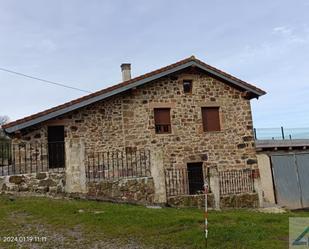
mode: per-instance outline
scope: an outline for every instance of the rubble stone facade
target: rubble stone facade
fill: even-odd
[[[32,193],[50,195],[62,195],[65,191],[64,192],[65,180],[65,172],[60,173],[60,172],[56,173],[50,172],[44,172],[40,173],[36,173],[19,175],[7,176],[0,176],[0,192],[7,193],[17,193],[15,192],[25,193],[29,192]]]
[[[254,145],[253,130],[250,101],[243,96],[241,91],[201,71],[189,69],[160,79],[120,94],[82,108],[31,128],[22,132],[20,139],[35,142],[35,141],[47,143],[47,126],[52,125],[65,125],[65,142],[72,141],[77,138],[84,138],[86,152],[146,148],[151,150],[156,149],[163,150],[164,168],[185,168],[189,162],[203,162],[207,165],[217,167],[219,171],[223,170],[247,168],[257,168],[257,163]],[[203,132],[201,107],[219,107],[221,131],[211,132]],[[170,108],[171,118],[171,134],[155,134],[154,108]],[[193,85],[191,93],[184,93],[183,86],[183,80],[191,80]]]
[[[152,177],[142,177],[140,178],[128,178],[116,180],[107,180],[99,182],[89,182],[87,187],[88,191],[87,193],[87,197],[92,198],[99,200],[120,201],[125,202],[132,203],[152,204],[154,201],[154,185]]]

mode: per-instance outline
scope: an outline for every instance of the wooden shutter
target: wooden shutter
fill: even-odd
[[[168,108],[155,108],[154,111],[155,127],[156,133],[160,134],[163,133],[170,133],[171,131],[170,111],[170,109]]]
[[[202,110],[203,129],[205,131],[220,131],[220,122],[219,107],[203,107]]]
[[[169,125],[171,123],[170,120],[170,109],[168,108],[158,108],[154,109],[154,114],[155,124],[158,125]]]

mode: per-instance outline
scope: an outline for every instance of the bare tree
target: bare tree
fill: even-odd
[[[9,117],[6,115],[0,115],[0,129],[1,127],[1,126],[9,122]]]
[[[4,132],[2,128],[2,124],[3,125],[9,122],[9,117],[5,115],[0,115],[0,140],[3,141],[1,140],[6,140],[7,138],[7,137]]]

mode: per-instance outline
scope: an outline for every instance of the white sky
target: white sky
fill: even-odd
[[[32,0],[23,1],[11,0],[0,0],[0,67],[9,69],[88,90],[95,91],[117,83],[121,80],[120,63],[131,62],[133,77],[177,61],[192,55],[241,79],[255,84],[268,92],[266,96],[252,102],[255,127],[309,127],[309,0],[235,1],[215,1],[203,0],[185,1],[181,0],[169,1],[115,0],[111,1],[53,0],[48,1]],[[45,83],[13,75],[0,71],[0,115],[9,115],[12,120],[49,108],[83,95],[83,93],[50,85]]]

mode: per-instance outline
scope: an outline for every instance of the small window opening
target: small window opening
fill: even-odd
[[[183,83],[183,87],[184,93],[192,93],[192,80],[184,80]]]
[[[136,152],[137,151],[137,147],[128,147],[130,146],[126,147],[125,148],[126,153],[131,154]]]

